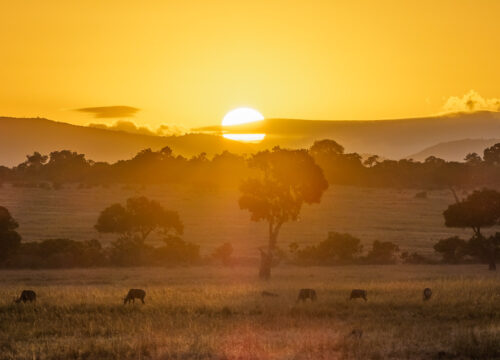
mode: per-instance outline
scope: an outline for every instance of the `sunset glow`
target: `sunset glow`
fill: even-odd
[[[252,122],[264,120],[264,116],[256,110],[251,108],[242,107],[230,111],[225,115],[222,121],[222,125],[225,126],[238,125],[247,123]]]
[[[261,141],[265,138],[265,134],[223,134],[223,137],[227,139],[239,141],[250,142],[257,142]]]
[[[241,107],[230,111],[225,115],[222,121],[222,126],[231,126],[244,124],[254,122],[260,121],[264,120],[264,116],[261,113],[254,109],[245,107]],[[246,142],[257,142],[261,141],[265,138],[265,134],[223,134],[223,137],[227,139]]]

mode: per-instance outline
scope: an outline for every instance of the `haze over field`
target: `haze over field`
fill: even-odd
[[[0,1],[0,360],[118,360],[401,360],[432,360],[500,359],[500,149],[500,0],[208,0],[43,0]]]

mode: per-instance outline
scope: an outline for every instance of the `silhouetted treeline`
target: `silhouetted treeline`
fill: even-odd
[[[120,183],[154,184],[174,183],[216,185],[238,185],[254,171],[248,165],[249,157],[225,152],[208,159],[205,153],[189,158],[173,154],[170,148],[166,147],[158,151],[147,149],[140,152],[132,159],[119,161],[112,164],[86,159],[84,155],[67,150],[53,152],[48,155],[43,155],[37,152],[27,156],[26,161],[12,168],[0,166],[0,182],[10,182],[17,186],[26,186],[52,188],[57,189],[65,183],[78,183],[82,186],[102,185]],[[484,150],[483,157],[475,153],[465,155],[464,162],[451,162],[431,156],[421,163],[410,159],[394,160],[381,159],[375,155],[363,159],[358,153],[345,153],[344,148],[333,140],[321,140],[314,143],[309,152],[317,164],[322,168],[329,183],[346,185],[378,187],[418,188],[433,189],[459,187],[497,186],[500,182],[500,143]]]

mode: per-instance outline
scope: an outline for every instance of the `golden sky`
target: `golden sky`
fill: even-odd
[[[500,1],[490,0],[349,1],[237,0],[217,1],[87,0],[83,1],[27,0],[0,0],[0,116],[38,116],[80,124],[116,121],[112,119],[93,119],[91,114],[71,110],[75,108],[123,105],[141,109],[131,119],[137,123],[155,128],[161,124],[172,124],[188,128],[219,123],[226,112],[238,106],[248,106],[257,109],[266,117],[318,119],[372,119],[417,116],[438,113],[449,96],[461,96],[473,89],[486,98],[500,97]]]

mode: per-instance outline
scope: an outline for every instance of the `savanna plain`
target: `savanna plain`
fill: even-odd
[[[157,199],[167,208],[178,211],[185,226],[184,238],[200,245],[202,254],[208,255],[213,248],[225,242],[233,244],[236,258],[248,259],[231,268],[213,265],[182,267],[70,269],[64,270],[0,270],[0,359],[472,359],[500,359],[500,275],[486,270],[486,265],[364,265],[317,267],[303,267],[281,264],[274,268],[271,281],[258,281],[257,248],[266,243],[266,224],[251,222],[247,213],[237,208],[238,189],[116,186],[105,188],[80,189],[68,186],[59,190],[16,188],[6,184],[0,189],[0,202],[9,208],[19,222],[23,241],[34,241],[57,237],[81,240],[97,238],[104,243],[112,239],[98,234],[93,227],[100,211],[113,202],[122,202],[130,196],[143,195]],[[285,250],[292,241],[306,246],[323,240],[329,231],[348,232],[360,237],[366,246],[376,239],[393,241],[403,249],[433,256],[432,243],[448,236],[469,234],[467,230],[445,228],[441,212],[453,201],[450,191],[430,191],[425,199],[415,199],[416,190],[392,190],[331,186],[321,203],[305,207],[298,222],[285,224],[278,244]],[[122,304],[129,288],[140,288],[146,291],[145,303]],[[38,296],[36,304],[14,304],[13,299],[24,289],[34,289]],[[315,288],[318,301],[296,302],[300,288]],[[369,301],[348,299],[352,288],[367,289]],[[430,301],[423,301],[422,292],[427,286],[434,292]],[[261,291],[274,292],[278,297],[262,297]]]
[[[483,265],[444,266],[440,265],[388,265],[381,266],[294,267],[282,266],[275,268],[272,279],[267,282],[258,281],[255,266],[242,266],[231,268],[205,266],[186,268],[146,268],[71,270],[21,270],[0,272],[0,359],[328,359],[492,359],[500,357],[500,277],[496,273],[488,272]],[[25,288],[36,289],[38,296],[36,304],[12,304],[12,298]],[[147,293],[144,303],[122,304],[128,288],[144,288]],[[315,302],[297,303],[298,289],[308,287],[316,289],[318,297]],[[368,291],[368,300],[348,300],[351,288],[362,288]],[[430,301],[421,300],[424,287],[432,287],[433,295]],[[278,297],[261,297],[262,290],[277,293]]]

